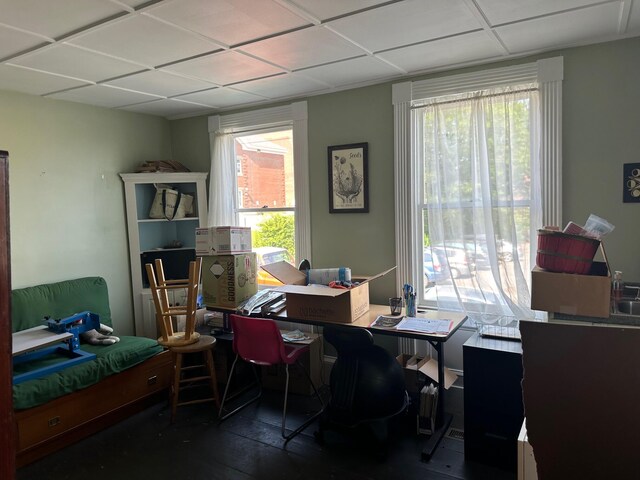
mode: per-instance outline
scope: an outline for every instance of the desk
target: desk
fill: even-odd
[[[371,323],[380,315],[389,315],[389,306],[371,304],[369,311],[351,323],[332,322],[328,320],[320,321],[295,318],[287,316],[286,310],[268,317],[277,320],[318,326],[339,325],[350,327],[364,328],[376,334],[426,341],[436,350],[438,357],[438,384],[442,386],[439,390],[439,399],[437,407],[437,421],[436,430],[430,437],[422,453],[422,459],[426,461],[430,460],[440,441],[445,434],[453,418],[444,412],[445,395],[444,382],[444,344],[458,329],[466,321],[467,316],[460,312],[449,312],[433,310],[418,313],[419,317],[431,319],[452,320],[452,325],[448,334],[444,335],[404,331],[400,331],[389,329],[370,327]],[[235,310],[210,307],[208,309],[228,313],[235,313]]]

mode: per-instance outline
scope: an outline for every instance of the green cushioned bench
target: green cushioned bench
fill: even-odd
[[[13,403],[17,418],[19,435],[18,464],[27,463],[70,443],[61,438],[66,435],[72,441],[81,438],[79,430],[90,433],[97,430],[91,425],[99,417],[104,425],[106,416],[116,417],[118,411],[168,388],[171,372],[170,354],[153,339],[120,335],[114,332],[122,340],[112,346],[92,345],[81,342],[81,349],[97,355],[95,359],[37,378],[13,386]],[[44,317],[64,318],[83,311],[90,311],[99,315],[102,324],[112,326],[112,321],[106,281],[100,277],[87,277],[77,279],[12,290],[11,302],[12,331],[15,332],[42,325]],[[15,365],[14,374],[64,360],[53,355],[36,361]]]

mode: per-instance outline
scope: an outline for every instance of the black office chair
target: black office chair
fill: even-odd
[[[324,442],[324,431],[331,430],[347,433],[364,428],[368,429],[369,437],[374,439],[379,453],[386,454],[388,435],[388,419],[405,411],[409,403],[402,368],[393,356],[380,346],[374,345],[372,333],[365,329],[341,326],[326,326],[323,333],[325,339],[337,350],[337,358],[330,375],[331,400],[320,420],[316,438],[320,443]]]

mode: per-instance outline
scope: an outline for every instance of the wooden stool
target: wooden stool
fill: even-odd
[[[161,335],[158,339],[158,343],[168,348],[172,353],[174,361],[174,378],[171,394],[171,422],[174,421],[177,406],[210,401],[214,401],[218,410],[220,405],[212,351],[215,347],[216,339],[210,336],[202,335],[195,331],[198,287],[202,260],[199,256],[195,261],[189,263],[189,278],[181,280],[166,280],[161,259],[155,259],[155,272],[153,264],[146,264],[146,269],[156,311],[156,318]],[[181,389],[195,386],[205,380],[209,381],[213,396],[179,403],[179,393]],[[181,306],[170,306],[169,301],[168,290],[187,290],[187,297],[186,304]],[[203,358],[203,364],[183,366],[183,354],[201,353]],[[193,377],[183,376],[183,372],[198,368],[205,368],[205,374]],[[177,316],[184,316],[184,330],[180,331],[174,324]]]
[[[212,353],[216,343],[216,339],[212,336],[200,335],[197,342],[181,346],[170,347],[174,360],[175,370],[171,393],[171,421],[173,424],[178,406],[200,403],[211,401],[215,402],[217,408],[219,411],[220,405],[214,362]],[[212,396],[179,402],[179,391],[190,388],[200,386],[203,381],[208,381],[212,392]],[[183,366],[183,355],[192,354],[201,353],[203,364],[189,365]],[[196,369],[204,369],[203,375],[195,376],[183,376],[182,373]]]

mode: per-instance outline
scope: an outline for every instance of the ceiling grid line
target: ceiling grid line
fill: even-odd
[[[606,41],[640,36],[640,0],[444,0],[160,0],[59,0],[52,2],[0,0],[0,89],[172,118],[222,111],[338,91],[499,60]]]

